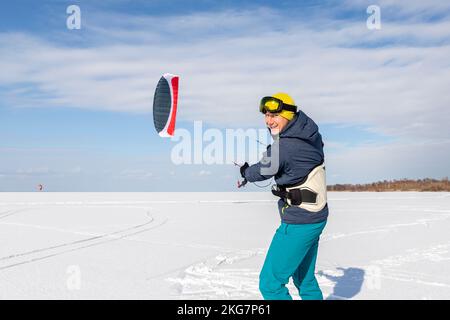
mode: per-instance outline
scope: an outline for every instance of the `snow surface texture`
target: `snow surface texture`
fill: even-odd
[[[275,198],[269,193],[0,193],[0,299],[261,299],[258,289],[258,276],[268,247],[279,222]],[[329,193],[330,216],[320,243],[317,267],[317,277],[326,299],[450,299],[450,193],[404,193]],[[300,298],[291,281],[288,286],[295,300]]]

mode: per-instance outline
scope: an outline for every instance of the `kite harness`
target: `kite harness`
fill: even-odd
[[[302,208],[311,212],[318,212],[324,208],[327,202],[325,171],[325,165],[322,163],[314,168],[302,182],[290,186],[274,185],[272,187],[272,194],[281,198],[290,206],[294,206]]]

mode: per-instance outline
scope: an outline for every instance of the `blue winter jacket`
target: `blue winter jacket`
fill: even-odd
[[[317,124],[302,111],[298,111],[294,117],[279,134],[279,164],[278,171],[273,174],[267,174],[263,171],[261,175],[261,168],[266,168],[270,166],[270,161],[271,151],[273,144],[268,147],[261,161],[247,168],[244,173],[246,179],[250,182],[261,181],[274,177],[277,184],[287,186],[296,184],[302,182],[313,169],[324,161],[323,144],[321,135],[318,128]],[[289,206],[282,198],[278,202],[279,213],[283,222],[290,224],[305,224],[322,222],[326,220],[328,216],[328,204],[320,212],[311,212],[295,206]]]

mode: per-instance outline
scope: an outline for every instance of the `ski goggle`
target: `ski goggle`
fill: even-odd
[[[283,110],[290,111],[296,113],[297,111],[297,106],[284,103],[282,100],[274,97],[267,96],[262,98],[260,104],[260,109],[259,107],[260,112],[265,114],[266,112],[273,113],[279,113]]]

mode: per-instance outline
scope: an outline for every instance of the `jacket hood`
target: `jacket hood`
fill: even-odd
[[[303,112],[299,110],[294,117],[280,133],[280,138],[286,137],[289,138],[296,138],[304,140],[315,140],[319,133],[319,129],[316,123]]]

